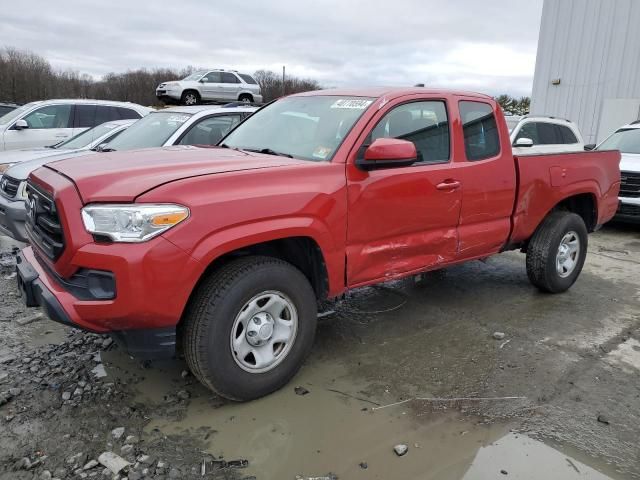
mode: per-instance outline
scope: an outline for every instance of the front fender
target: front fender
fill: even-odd
[[[201,269],[200,277],[214,261],[227,254],[258,244],[280,239],[296,237],[306,237],[312,239],[319,247],[322,253],[327,270],[329,285],[329,296],[336,296],[344,290],[344,248],[335,241],[327,225],[323,222],[316,218],[299,216],[283,218],[269,219],[232,226],[211,233],[199,240],[189,253],[198,261]]]

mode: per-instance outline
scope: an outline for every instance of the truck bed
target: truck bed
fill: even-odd
[[[514,156],[517,179],[517,187],[510,244],[517,244],[529,238],[550,210],[567,198],[583,195],[591,198],[593,203],[593,223],[587,227],[591,230],[613,218],[618,206],[618,196],[620,185],[620,154],[617,150],[567,153]]]

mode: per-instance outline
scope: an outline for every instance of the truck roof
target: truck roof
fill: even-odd
[[[327,95],[361,97],[379,98],[384,96],[393,97],[416,94],[444,95],[468,96],[489,99],[493,98],[491,96],[475,92],[462,91],[445,89],[418,87],[364,87],[366,88],[336,89],[317,90],[299,93],[292,96],[308,96]]]

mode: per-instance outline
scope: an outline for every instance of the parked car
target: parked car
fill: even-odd
[[[0,181],[0,233],[24,242],[28,241],[25,230],[26,210],[24,205],[26,180],[32,171],[45,164],[62,159],[93,154],[98,151],[107,152],[177,145],[188,146],[192,145],[209,146],[216,145],[231,129],[254,111],[256,107],[230,105],[222,107],[205,106],[191,107],[177,107],[153,113],[131,125],[127,130],[109,138],[101,137],[93,141],[91,147],[78,151],[60,152],[59,148],[65,144],[56,147],[57,155],[28,161],[8,168]],[[90,134],[91,130],[67,142],[77,146],[82,137]],[[102,129],[101,125],[92,130]],[[14,152],[5,152],[8,156]]]
[[[596,149],[600,151],[607,150],[619,150],[622,156],[620,165],[621,175],[621,183],[619,200],[620,204],[616,215],[616,219],[630,222],[640,222],[640,120],[622,127],[617,130],[601,143]]]
[[[22,106],[0,117],[0,151],[39,147],[51,145],[70,138],[85,130],[109,121],[127,119],[138,119],[148,114],[152,109],[128,102],[117,102],[97,100],[76,100],[50,100],[34,102]]]
[[[489,96],[412,88],[309,92],[286,97],[262,108],[229,133],[215,149],[158,149],[111,153],[107,162],[87,162],[77,158],[49,164],[31,174],[27,188],[27,232],[32,246],[22,251],[17,260],[18,285],[28,306],[42,305],[53,320],[92,331],[113,334],[134,356],[173,355],[179,339],[190,369],[203,384],[230,399],[247,400],[266,395],[287,383],[301,366],[313,343],[319,301],[343,294],[346,290],[483,258],[508,250],[526,251],[526,269],[531,283],[544,292],[564,292],[577,280],[586,258],[587,235],[615,215],[620,182],[619,151],[513,157],[507,126],[498,104]]]
[[[162,82],[156,89],[157,98],[168,103],[179,103],[183,105],[196,105],[205,101],[215,101],[219,102],[240,101],[248,103],[262,103],[262,97],[260,87],[255,79],[250,75],[231,70],[214,69],[197,71],[179,81]]]
[[[14,103],[10,103],[0,102],[0,117],[13,110],[14,110],[20,106],[20,105]]]
[[[505,115],[505,121],[507,125],[509,133],[511,133],[515,127],[519,124],[523,117],[524,116],[514,115]]]
[[[118,151],[176,145],[200,145],[211,146],[215,145],[233,128],[255,111],[258,107],[230,105],[216,106],[206,105],[186,107],[173,107],[157,111],[132,125],[128,130],[105,146],[103,151]]]
[[[510,134],[514,155],[532,154],[555,153],[578,151],[584,151],[584,141],[577,125],[571,121],[552,117],[536,116],[525,116],[510,130]]]
[[[24,202],[26,198],[25,191],[27,178],[32,171],[49,162],[81,155],[86,155],[95,151],[104,143],[112,140],[136,120],[119,120],[112,122],[108,122],[83,132],[68,140],[48,148],[0,152],[0,163],[0,171],[5,171],[0,179],[0,233],[11,237],[22,242],[28,242],[25,230],[25,222],[26,214]]]

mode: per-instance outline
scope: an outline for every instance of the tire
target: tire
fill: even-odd
[[[238,99],[239,101],[247,103],[253,103],[253,97],[249,94],[241,94]]]
[[[182,93],[180,103],[188,106],[197,105],[201,102],[201,98],[198,92],[193,90],[187,90]]]
[[[584,221],[579,215],[564,211],[556,211],[548,215],[533,235],[527,248],[526,259],[527,274],[531,283],[543,292],[554,293],[564,292],[574,284],[580,274],[585,261],[588,244],[588,232]],[[577,242],[578,251],[570,251],[575,248]],[[572,264],[571,268],[567,267]]]
[[[200,284],[185,313],[183,343],[185,358],[190,369],[199,381],[218,394],[231,400],[244,401],[255,399],[276,391],[287,383],[297,372],[310,352],[314,341],[317,319],[317,303],[313,288],[303,274],[289,263],[270,257],[251,256],[232,261],[213,273]],[[289,312],[290,321],[285,319],[276,321],[294,324],[293,317],[297,319],[292,339],[287,343],[270,345],[268,339],[261,348],[250,345],[251,324],[259,316],[266,316],[266,310],[256,313],[252,308],[257,308],[263,297],[269,295],[275,296],[264,305],[265,309],[273,303],[283,302],[288,305],[281,313]],[[258,365],[258,358],[271,355],[277,360],[265,370]],[[234,342],[239,342],[243,349],[247,346],[254,349],[248,355],[242,356],[235,351]],[[272,323],[272,339],[280,332],[278,324]],[[255,359],[255,367],[250,366],[254,350],[262,352]],[[280,357],[272,354],[280,348]],[[256,336],[253,341],[263,341]],[[262,328],[257,331],[262,336]]]

